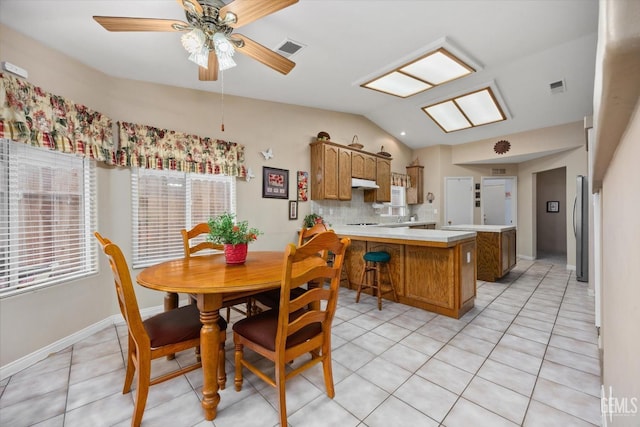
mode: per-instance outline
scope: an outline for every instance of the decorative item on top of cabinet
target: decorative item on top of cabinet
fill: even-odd
[[[408,205],[415,204],[420,204],[424,203],[424,192],[423,188],[424,184],[423,171],[424,173],[424,166],[416,165],[406,166],[407,175],[410,177],[411,186],[407,189],[406,200]]]
[[[361,149],[364,147],[363,144],[361,144],[360,145],[357,134],[353,136],[352,143],[348,146],[357,149]]]

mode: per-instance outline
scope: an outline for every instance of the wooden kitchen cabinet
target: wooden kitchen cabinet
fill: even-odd
[[[391,202],[391,161],[388,159],[376,158],[376,182],[379,188],[374,190],[365,190],[364,197],[364,201],[369,203],[380,202]]]
[[[406,193],[406,201],[408,205],[415,204],[420,204],[424,203],[424,188],[423,190],[424,182],[423,174],[424,172],[424,166],[417,165],[413,166],[406,166],[407,175],[410,177],[411,187],[407,188]]]
[[[391,159],[374,154],[368,153],[329,141],[315,141],[310,144],[311,152],[310,192],[312,200],[352,200],[351,177],[374,180],[381,187],[377,190],[365,190],[365,201],[389,202],[391,198]]]
[[[352,169],[352,177],[357,178],[373,180],[376,180],[376,157],[357,151],[353,151],[351,155]]]
[[[336,145],[320,143],[313,143],[311,146],[311,200],[351,200],[351,151],[345,148],[341,148]]]
[[[392,256],[389,265],[392,278],[398,298],[398,302],[458,319],[473,307],[476,294],[476,242],[475,237],[463,239],[448,243],[416,240],[404,240],[395,238],[355,236],[350,233],[345,235],[336,230],[340,237],[351,237],[351,244],[346,253],[345,259],[352,289],[357,287],[364,267],[363,254],[368,251],[386,251]],[[392,299],[392,293],[382,296],[386,299]],[[387,274],[382,274],[381,280],[387,281]]]

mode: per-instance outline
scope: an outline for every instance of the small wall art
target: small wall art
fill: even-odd
[[[546,211],[552,213],[558,213],[559,211],[559,201],[547,201],[547,204]]]
[[[290,200],[289,203],[289,210],[288,219],[291,220],[296,220],[298,217],[298,203],[299,202]]]
[[[308,201],[308,172],[304,171],[297,171],[297,201]]]
[[[280,169],[268,167],[263,167],[263,179],[262,198],[269,198],[288,199],[289,175],[289,171],[284,169]]]

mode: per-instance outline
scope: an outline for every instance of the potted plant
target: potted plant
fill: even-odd
[[[255,228],[250,228],[247,221],[236,221],[235,214],[226,212],[218,216],[209,219],[208,223],[210,230],[206,240],[214,243],[224,245],[224,250],[227,264],[242,264],[246,261],[247,247],[248,243],[256,240],[258,235],[263,233]]]
[[[320,223],[324,223],[324,219],[320,215],[313,213],[312,213],[305,216],[303,222],[304,227],[309,228],[313,227],[316,224]]]

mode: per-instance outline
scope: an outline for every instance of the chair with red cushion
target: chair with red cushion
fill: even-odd
[[[142,321],[127,262],[120,248],[96,232],[95,235],[108,258],[113,275],[119,306],[128,328],[128,342],[127,363],[123,394],[129,393],[137,369],[136,394],[134,412],[132,418],[132,427],[138,427],[142,419],[150,386],[157,384],[202,367],[200,361],[151,379],[151,361],[172,354],[192,348],[199,347],[201,325],[198,308],[194,305],[189,305],[163,312]],[[226,339],[226,322],[221,317],[218,324],[221,332],[219,337],[220,347],[219,351],[218,382],[223,390],[227,381],[224,367],[224,346]]]
[[[279,306],[279,310],[270,310],[238,321],[233,326],[235,350],[235,389],[241,391],[243,380],[243,367],[248,369],[270,385],[278,389],[280,420],[282,427],[287,425],[285,381],[318,363],[322,363],[326,390],[329,397],[333,398],[335,393],[332,373],[331,352],[331,325],[335,313],[340,283],[340,274],[346,250],[350,243],[348,238],[340,238],[333,232],[328,231],[318,234],[302,246],[288,245],[285,252]],[[275,378],[270,377],[244,357],[244,348],[249,349],[270,360],[275,363]],[[296,299],[289,299],[289,290],[312,280],[322,283],[329,281],[329,286],[310,289]],[[305,354],[309,354],[311,358],[292,370],[288,362]],[[335,259],[332,265],[327,264],[326,257],[329,251],[335,253]]]

